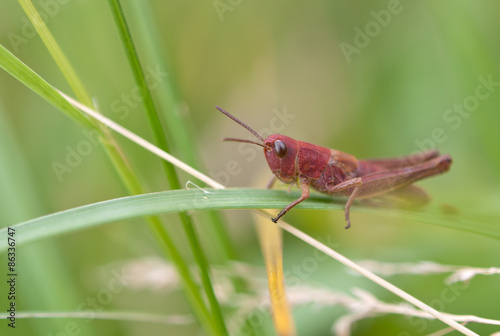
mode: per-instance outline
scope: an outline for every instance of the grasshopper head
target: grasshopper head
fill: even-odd
[[[276,134],[268,136],[264,141],[264,153],[269,166],[275,176],[276,176],[282,181],[286,183],[291,183],[296,181],[297,175],[297,166],[296,159],[298,152],[298,144],[296,140],[287,136]]]
[[[296,159],[298,151],[298,142],[292,138],[283,135],[275,134],[271,135],[265,139],[250,127],[220,107],[216,106],[218,110],[245,128],[261,141],[261,143],[249,140],[230,138],[225,138],[224,141],[232,141],[250,143],[263,147],[265,156],[269,166],[273,173],[275,175],[282,181],[286,183],[291,183],[296,181],[297,177],[297,168]]]

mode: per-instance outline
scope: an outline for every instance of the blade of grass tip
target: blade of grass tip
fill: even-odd
[[[182,102],[173,79],[173,74],[167,54],[163,53],[159,48],[162,44],[158,32],[158,25],[151,7],[151,3],[147,1],[133,1],[128,3],[131,9],[130,16],[134,21],[136,29],[137,43],[141,45],[141,52],[144,58],[143,64],[155,64],[155,71],[168,74],[156,83],[154,94],[165,123],[167,142],[173,144],[172,152],[186,163],[199,170],[203,170],[197,155],[192,119],[189,115],[181,111]],[[237,253],[219,212],[210,211],[207,216],[211,226],[201,226],[202,234],[216,251],[216,259],[224,262],[237,259]]]
[[[137,85],[142,90],[142,103],[147,113],[150,124],[156,141],[161,149],[168,153],[169,149],[162,127],[162,124],[152,98],[139,58],[128,27],[124,13],[119,0],[108,0],[114,21],[127,56],[132,71]],[[191,216],[184,212],[180,212],[179,217],[183,225],[194,258],[200,270],[200,275],[203,287],[209,302],[214,321],[218,327],[218,333],[227,334],[227,331],[221,309],[213,288],[209,272],[208,262],[196,233]],[[163,165],[169,184],[172,189],[180,189],[181,185],[173,165],[166,161],[162,161]]]
[[[296,334],[290,307],[286,298],[286,294],[284,281],[282,243],[282,238],[281,229],[277,226],[273,225],[269,225],[269,219],[254,214],[256,224],[259,235],[259,239],[265,262],[268,280],[268,285],[274,324],[276,333],[281,336],[291,336]]]

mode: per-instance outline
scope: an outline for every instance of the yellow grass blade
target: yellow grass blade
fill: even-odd
[[[261,216],[255,215],[255,220],[257,224],[257,230],[259,234],[259,238],[265,261],[267,273],[272,312],[276,333],[281,336],[291,336],[296,334],[292,314],[286,298],[283,269],[282,236],[282,232],[280,228],[272,223],[268,219]]]

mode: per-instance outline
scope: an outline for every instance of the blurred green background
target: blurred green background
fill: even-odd
[[[347,152],[359,158],[397,156],[434,146],[455,159],[449,174],[419,182],[433,197],[432,209],[446,207],[462,217],[494,224],[499,223],[500,115],[500,47],[498,40],[500,3],[465,1],[371,1],[364,3],[337,1],[218,1],[151,1],[160,50],[171,67],[167,77],[160,76],[152,81],[170,81],[182,102],[179,109],[188,122],[204,172],[231,187],[263,187],[271,174],[260,151],[250,152],[247,146],[220,142],[223,137],[250,138],[246,131],[212,108],[219,104],[265,136],[269,129],[305,141]],[[80,127],[5,72],[0,71],[0,220],[3,227],[49,213],[127,195],[100,146],[85,147],[88,139]],[[104,226],[31,244],[18,250],[20,311],[72,311],[97,294],[120,261],[159,255],[157,247],[141,219]],[[439,263],[483,267],[499,265],[499,241],[484,236],[385,216],[352,212],[353,228],[344,231],[343,211],[291,211],[286,220],[315,237],[335,244],[336,249],[350,258],[398,262],[434,261]],[[48,26],[105,115],[147,139],[153,139],[144,113],[133,97],[134,83],[106,1],[35,1],[38,10],[48,16]],[[70,89],[17,2],[10,0],[0,3],[0,42],[51,84],[69,93]],[[200,331],[196,324],[172,327],[148,323],[69,319],[61,320],[19,320],[15,335],[62,335],[69,320],[76,322],[83,335],[193,335]],[[499,319],[499,276],[478,276],[451,301],[437,307],[447,312]],[[101,309],[164,314],[188,314],[189,307],[180,291],[125,289]],[[401,301],[364,278],[354,276],[333,260],[323,260],[304,282],[346,292],[355,286],[366,289],[383,301]],[[223,212],[239,260],[257,266],[263,265],[260,249],[248,210]],[[439,322],[418,322],[399,316],[385,316],[357,322],[353,335],[427,335],[445,326]],[[310,304],[293,308],[299,335],[330,335],[332,325],[346,310]],[[150,192],[166,190],[159,159],[117,135]],[[388,279],[428,303],[442,296],[445,275],[423,276],[400,275]],[[284,270],[291,272],[315,251],[286,233],[284,237]],[[130,0],[122,2],[134,35],[134,23]],[[55,173],[54,164],[68,165],[67,160],[76,160],[67,173]],[[479,334],[489,334],[499,328],[469,324]],[[273,334],[273,330],[269,320],[256,334]],[[165,217],[174,230],[178,223],[174,215]],[[5,302],[7,288],[2,280],[0,298]],[[143,66],[153,72],[158,65],[144,62]],[[67,159],[73,151],[86,154]],[[204,241],[210,257],[211,241]],[[136,40],[140,55],[143,41]],[[0,329],[9,333],[3,320]]]

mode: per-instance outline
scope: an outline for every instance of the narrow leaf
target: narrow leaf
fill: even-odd
[[[92,227],[97,225],[145,216],[157,215],[182,211],[226,209],[281,209],[299,196],[299,191],[289,192],[277,190],[243,189],[226,189],[218,190],[208,189],[204,191],[197,190],[176,190],[125,197],[87,205],[55,213],[11,226],[20,234],[19,244],[31,242],[45,238]],[[494,221],[482,222],[465,221],[454,218],[438,217],[434,214],[420,213],[397,210],[382,210],[375,208],[367,208],[356,206],[351,211],[361,211],[373,214],[386,214],[399,218],[451,228],[483,235],[493,238],[500,239],[500,230],[498,225],[492,225]],[[295,206],[294,211],[301,209],[343,210],[343,203],[333,202],[331,197],[324,195],[314,194],[310,199]],[[0,234],[0,252],[6,249],[7,233],[6,229],[1,229]],[[345,223],[335,223],[340,226]]]
[[[259,234],[259,238],[265,261],[268,280],[268,285],[274,324],[277,334],[281,336],[291,336],[296,334],[293,320],[290,308],[287,301],[285,288],[283,266],[282,233],[281,229],[275,225],[270,225],[269,220],[266,220],[263,216],[255,215],[255,220],[257,224],[257,230]]]

